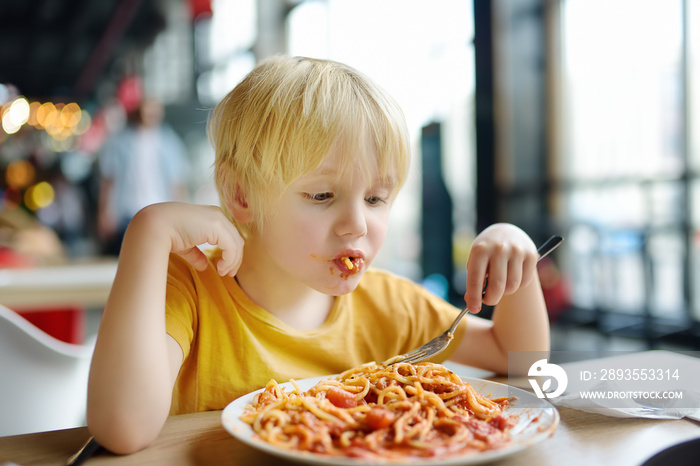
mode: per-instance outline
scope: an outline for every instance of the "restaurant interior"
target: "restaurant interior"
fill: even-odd
[[[466,262],[473,237],[490,223],[509,222],[519,226],[539,245],[552,235],[564,236],[562,245],[538,265],[550,317],[553,350],[593,351],[700,350],[700,86],[700,4],[689,0],[378,0],[42,0],[0,2],[0,302],[15,315],[0,314],[0,358],[4,368],[26,368],[28,348],[14,348],[2,328],[14,325],[82,361],[88,359],[116,267],[116,255],[103,253],[98,227],[100,179],[98,162],[107,140],[126,125],[128,109],[149,97],[163,104],[164,120],[183,142],[189,166],[185,197],[193,203],[218,204],[212,177],[213,153],[205,131],[210,110],[259,60],[279,53],[334,59],[363,70],[398,100],[406,115],[413,146],[411,174],[395,205],[385,247],[374,265],[416,280],[461,308],[466,288]],[[57,371],[84,371],[87,366],[63,366],[46,353],[42,365]],[[49,378],[30,377],[23,382],[41,398]],[[0,435],[20,433],[16,425]]]

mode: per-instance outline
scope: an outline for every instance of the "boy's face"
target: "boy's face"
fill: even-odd
[[[264,229],[259,238],[267,252],[270,272],[278,274],[278,279],[301,283],[317,291],[331,295],[346,294],[354,289],[367,268],[375,258],[385,238],[390,210],[394,195],[395,185],[381,184],[376,162],[377,158],[376,149],[367,144],[366,153],[361,155],[372,162],[368,177],[361,162],[358,168],[348,170],[349,175],[341,179],[337,176],[340,170],[339,151],[335,145],[319,168],[295,180],[282,195],[275,214],[267,218]]]

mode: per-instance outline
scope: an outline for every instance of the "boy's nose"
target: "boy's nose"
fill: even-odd
[[[339,212],[339,217],[336,223],[336,233],[340,236],[348,235],[355,236],[364,236],[367,232],[367,224],[364,211],[364,206],[352,204]]]

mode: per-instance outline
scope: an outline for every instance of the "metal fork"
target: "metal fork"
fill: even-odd
[[[453,338],[457,326],[468,310],[463,309],[445,332],[419,347],[406,354],[395,356],[380,364],[388,366],[397,363],[413,363],[421,361],[433,356],[445,350]],[[539,255],[538,262],[545,257],[561,244],[563,237],[555,235],[551,237],[537,249]],[[481,295],[485,294],[488,283],[488,276],[485,281],[484,290]]]

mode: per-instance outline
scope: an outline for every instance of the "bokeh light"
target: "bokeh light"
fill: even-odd
[[[38,130],[44,130],[55,142],[49,144],[53,150],[64,151],[76,145],[72,140],[76,136],[81,136],[89,130],[92,120],[88,112],[82,109],[76,102],[62,103],[45,102],[41,103],[36,101],[28,102],[26,98],[20,96],[12,101],[4,104],[0,109],[0,116],[3,131],[0,135],[10,135],[18,132],[21,127],[26,124]]]
[[[43,181],[29,187],[24,194],[24,202],[28,209],[35,211],[46,207],[52,204],[55,198],[55,191],[51,184],[45,181]]]
[[[27,122],[27,123],[35,128],[39,126],[38,124],[37,117],[37,111],[41,105],[41,103],[36,101],[34,101],[29,104],[30,110],[29,118]]]
[[[75,127],[75,134],[80,135],[84,134],[88,131],[90,127],[92,122],[92,118],[86,110],[82,110],[80,113],[81,115]]]
[[[2,129],[8,134],[14,134],[18,132],[21,126],[12,118],[11,114],[8,109],[3,108],[2,117]]]
[[[63,125],[68,128],[73,128],[77,126],[81,119],[82,113],[80,108],[77,103],[73,103],[66,104],[61,111],[60,118]]]
[[[45,128],[48,126],[52,125],[54,121],[57,117],[58,113],[54,104],[50,102],[45,102],[38,108],[37,113],[37,123],[40,128]]]
[[[2,129],[8,134],[15,134],[28,120],[30,112],[30,106],[27,100],[23,97],[19,97],[12,102],[13,103],[3,105],[1,113],[2,115]]]
[[[14,160],[8,164],[5,175],[7,186],[14,188],[21,189],[27,186],[33,182],[35,177],[35,171],[34,167],[29,161],[19,159],[21,160]]]
[[[0,105],[4,104],[8,100],[10,95],[10,91],[6,85],[2,83],[0,83]]]

